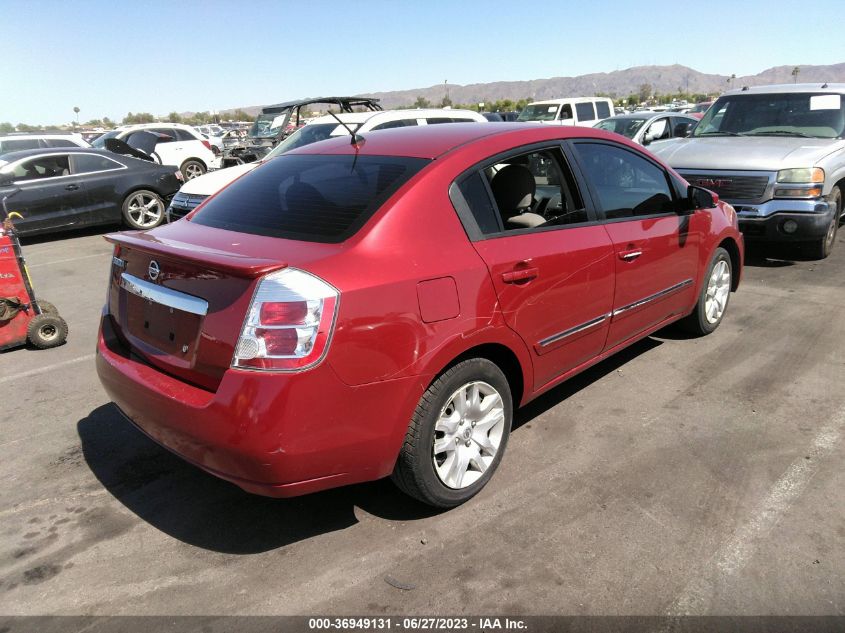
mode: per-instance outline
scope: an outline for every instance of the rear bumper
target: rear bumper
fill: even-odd
[[[215,393],[196,387],[164,373],[129,355],[120,345],[110,326],[110,318],[104,317],[98,340],[96,366],[105,391],[127,417],[150,438],[193,464],[248,491],[268,496],[286,497],[383,477],[392,471],[411,413],[425,386],[417,376],[353,387],[343,383],[326,362],[311,370],[297,374],[281,375],[228,369]]]
[[[798,200],[794,201],[776,200],[754,209],[754,216],[741,205],[737,205],[739,227],[747,241],[788,242],[804,242],[820,239],[825,236],[834,212],[834,207],[823,200]],[[785,226],[790,219],[798,227],[792,232],[787,232]],[[771,208],[764,209],[768,204]]]

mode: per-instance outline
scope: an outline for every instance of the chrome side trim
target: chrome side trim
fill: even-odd
[[[616,309],[613,311],[612,316],[617,316],[625,312],[641,306],[653,301],[664,297],[680,290],[694,283],[692,279],[687,279],[666,289],[627,305]]]
[[[145,281],[127,273],[121,273],[120,286],[127,291],[146,300],[182,311],[202,316],[206,315],[208,311],[208,303],[203,299],[154,284]]]
[[[609,312],[608,314],[602,315],[584,323],[558,333],[540,341],[538,344],[541,347],[546,347],[563,339],[586,330],[594,327],[602,323],[612,316]]]

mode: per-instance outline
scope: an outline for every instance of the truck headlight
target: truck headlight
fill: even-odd
[[[777,174],[777,183],[783,183],[806,184],[820,183],[824,183],[824,171],[820,168],[796,168],[780,170]]]

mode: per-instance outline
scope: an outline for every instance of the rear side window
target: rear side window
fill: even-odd
[[[404,127],[409,126],[418,126],[416,119],[398,119],[400,120],[389,121],[375,126],[371,128],[371,131]]]
[[[31,149],[39,149],[39,139],[29,139],[13,139],[0,141],[0,150],[7,152]]]
[[[608,118],[611,116],[610,108],[607,102],[603,101],[599,101],[595,103],[597,116],[601,119]]]
[[[58,148],[63,147],[78,147],[78,145],[67,139],[43,139],[46,147]]]
[[[91,154],[73,153],[73,173],[77,174],[106,171],[120,169],[124,166],[106,157],[95,154]]]
[[[175,133],[177,141],[193,141],[198,140],[195,136],[188,131],[180,128],[177,128],[172,131]]]
[[[581,103],[576,103],[575,106],[577,117],[579,121],[590,121],[596,119],[595,114],[592,102],[583,102]]]
[[[324,155],[284,155],[273,159],[233,183],[210,200],[192,220],[200,225],[259,235],[320,242],[341,242],[354,234],[391,195],[429,162],[425,159],[383,156]]]

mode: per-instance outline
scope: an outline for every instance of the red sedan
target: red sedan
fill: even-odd
[[[199,467],[255,493],[284,497],[390,476],[403,490],[429,504],[447,508],[468,500],[490,480],[506,449],[514,410],[577,373],[676,320],[698,336],[713,332],[723,320],[731,291],[737,290],[743,262],[743,244],[733,209],[706,190],[692,187],[648,152],[618,136],[590,128],[457,124],[377,131],[351,144],[347,137],[315,144],[273,159],[227,187],[183,220],[145,232],[118,233],[106,238],[115,244],[109,294],[98,343],[97,368],[104,388],[130,420],[151,438]]]

